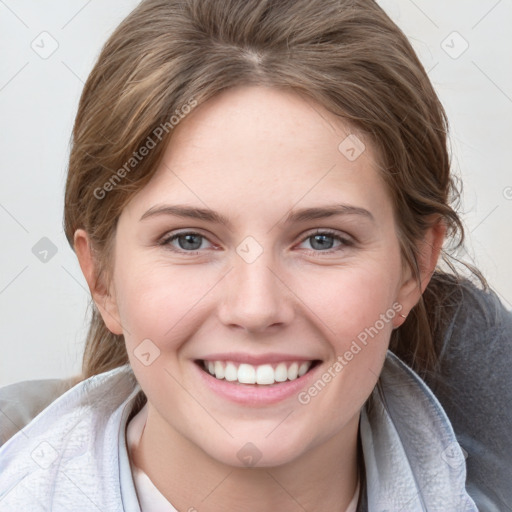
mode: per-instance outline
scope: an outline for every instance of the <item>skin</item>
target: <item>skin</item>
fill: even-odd
[[[277,353],[301,355],[322,361],[315,373],[319,378],[362,332],[398,303],[404,316],[416,304],[435,267],[445,232],[440,223],[428,231],[420,248],[421,288],[402,262],[390,196],[378,172],[378,159],[369,143],[356,161],[349,161],[337,147],[354,130],[319,105],[293,92],[263,87],[239,87],[224,92],[196,108],[175,129],[162,162],[153,179],[129,203],[120,215],[115,242],[111,289],[95,285],[95,269],[87,233],[76,230],[75,249],[92,294],[109,330],[124,336],[132,368],[148,399],[148,418],[140,444],[131,456],[168,500],[179,510],[296,511],[343,511],[348,506],[357,485],[356,445],[360,410],[373,389],[383,364],[392,331],[405,320],[397,313],[307,406],[300,403],[295,395],[273,405],[251,406],[232,402],[210,390],[199,378],[195,361],[213,353],[234,352],[254,355]],[[229,219],[231,227],[203,220],[157,215],[139,220],[151,207],[167,204],[214,209]],[[351,205],[367,210],[373,218],[355,213],[286,224],[286,216],[297,209],[335,204]],[[160,355],[147,367],[133,353],[144,338],[160,349]],[[236,250],[248,235],[256,240],[263,252],[249,264]],[[248,442],[254,443],[262,457],[254,467],[245,467],[236,454]],[[193,240],[201,248],[190,250],[182,238],[161,246],[157,242],[179,230],[204,235]],[[327,237],[325,250],[311,238],[317,230],[333,230],[350,244]]]

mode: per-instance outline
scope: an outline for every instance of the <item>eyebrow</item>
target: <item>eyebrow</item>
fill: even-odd
[[[183,205],[157,205],[152,207],[143,214],[139,221],[155,216],[168,215],[186,218],[191,218],[221,224],[231,229],[232,225],[228,218],[218,212],[205,208],[192,207]],[[350,205],[338,204],[321,207],[315,207],[293,210],[286,215],[285,223],[301,222],[343,215],[355,215],[365,217],[372,221],[375,220],[371,212],[363,208]]]

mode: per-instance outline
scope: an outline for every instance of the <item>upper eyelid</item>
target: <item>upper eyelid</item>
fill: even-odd
[[[182,228],[184,229],[178,230],[169,231],[165,233],[160,237],[159,236],[159,240],[164,241],[177,236],[191,234],[196,234],[209,239],[209,235],[203,233],[200,229],[196,228],[190,229]]]
[[[331,236],[339,241],[346,246],[353,246],[357,241],[351,236],[347,234],[338,232],[336,231],[332,231],[328,229],[324,230],[320,229],[316,231],[309,233],[302,237],[299,243],[302,243],[308,239],[316,235],[321,235],[325,234]],[[320,253],[329,253],[330,251],[334,251],[337,249],[330,249],[323,251],[313,251]]]
[[[207,240],[211,244],[215,246],[216,244],[210,240],[209,236],[204,234],[196,228],[193,231],[192,229],[175,232],[168,232],[158,239],[157,244],[162,246],[169,245],[173,241],[179,237],[191,234],[194,235],[198,235]],[[174,249],[177,251],[175,252],[193,253],[200,250],[193,250],[187,251],[183,249]]]
[[[331,228],[313,228],[313,230],[306,233],[301,237],[298,243],[302,243],[312,236],[324,234],[337,238],[342,241],[355,242],[354,238],[349,234],[335,230]],[[180,236],[188,235],[189,234],[198,235],[208,240],[208,242],[215,245],[215,243],[210,240],[209,236],[201,232],[198,228],[190,229],[183,228],[185,229],[175,232],[176,231],[169,232],[160,237],[159,242],[161,244],[165,244],[168,242],[172,241]],[[179,251],[188,252],[195,252],[193,251],[186,251],[182,249],[178,249]],[[320,252],[328,252],[326,251],[317,251]]]

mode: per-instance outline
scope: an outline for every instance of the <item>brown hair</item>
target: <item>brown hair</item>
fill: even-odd
[[[444,219],[455,250],[464,242],[464,229],[452,204],[458,197],[450,171],[446,116],[425,71],[404,34],[372,0],[145,0],[124,20],[107,41],[83,89],[74,127],[65,196],[64,229],[72,248],[75,229],[82,228],[89,234],[95,254],[98,280],[108,286],[112,264],[112,248],[118,216],[131,197],[148,183],[158,166],[176,121],[186,113],[186,105],[200,104],[227,88],[240,85],[262,85],[288,88],[313,99],[363,133],[380,153],[382,173],[392,196],[404,262],[417,272],[416,244],[435,217]],[[460,279],[445,250],[442,255],[451,272],[436,270],[423,296],[401,327],[393,331],[390,348],[421,374],[429,370],[436,361],[435,339],[441,336],[447,310],[442,306]],[[129,362],[122,336],[111,334],[93,302],[92,317],[83,359],[83,379]],[[143,159],[137,155],[150,139],[156,143]],[[478,270],[466,266],[479,277]]]

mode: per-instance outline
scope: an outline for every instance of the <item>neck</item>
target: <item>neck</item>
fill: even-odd
[[[314,510],[318,512],[344,512],[353,498],[358,482],[358,449],[357,444],[359,417],[353,418],[340,433],[310,449],[288,463],[273,467],[240,468],[224,464],[214,459],[167,424],[148,403],[148,416],[141,440],[131,454],[132,461],[147,474],[157,488],[177,510],[204,512],[218,512],[226,510],[236,510],[240,512],[266,512],[270,510],[291,511]]]

